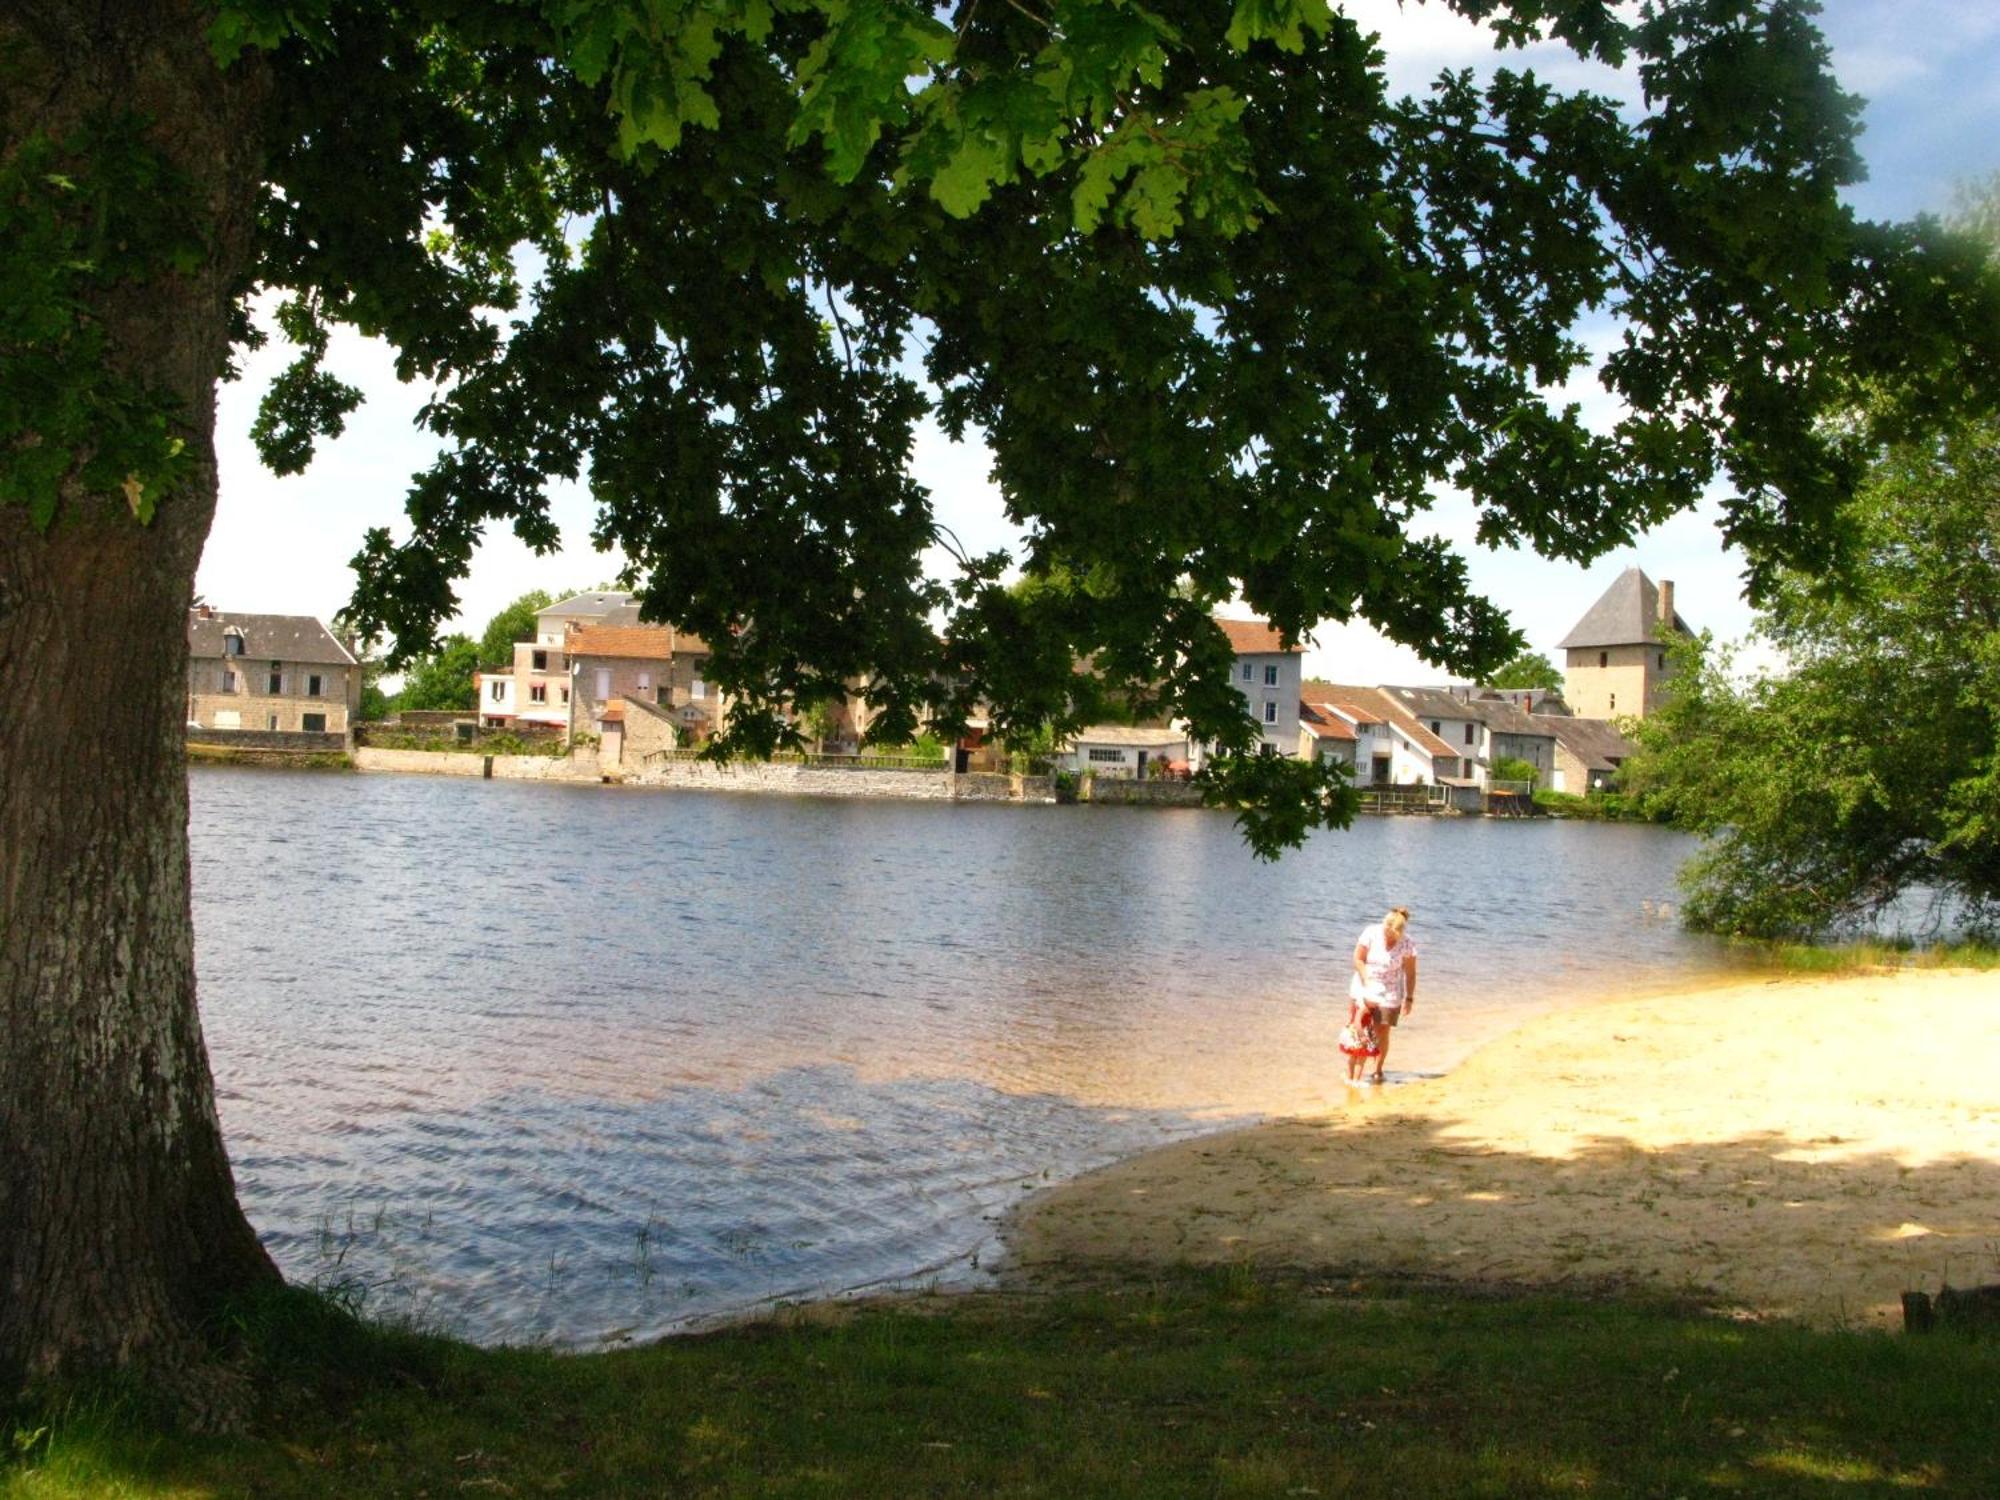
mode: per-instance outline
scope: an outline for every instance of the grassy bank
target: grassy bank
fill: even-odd
[[[2000,968],[2000,949],[1976,943],[1948,943],[1921,945],[1911,942],[1868,940],[1837,944],[1772,943],[1743,938],[1742,944],[1775,969],[1804,974],[1847,974],[1908,968],[1992,970]]]
[[[386,1336],[311,1317],[270,1321],[259,1331],[277,1400],[251,1437],[211,1440],[160,1438],[100,1410],[18,1429],[0,1484],[6,1497],[601,1495],[1451,1496],[2000,1494],[2000,1344],[1727,1323],[1664,1306],[1522,1297],[1469,1298],[1359,1282],[1274,1284],[1237,1269],[1097,1291],[930,1299],[772,1323],[583,1359]]]

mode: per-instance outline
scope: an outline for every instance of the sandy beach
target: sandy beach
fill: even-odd
[[[1024,1206],[1008,1237],[1016,1268],[1027,1275],[1238,1261],[1358,1274],[1685,1294],[1742,1315],[1791,1317],[1820,1326],[1894,1326],[1900,1291],[2000,1281],[2000,972],[1902,971],[1853,977],[1776,979],[1557,1011],[1486,1047],[1446,1077],[1357,1094],[1333,1112],[1180,1143],[1054,1188]],[[1341,1066],[1328,1035],[1327,1068]]]

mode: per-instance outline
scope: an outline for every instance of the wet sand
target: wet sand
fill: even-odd
[[[1748,981],[1683,994],[1594,1003],[1548,1015],[1487,1046],[1446,1077],[1351,1094],[1344,1108],[1173,1145],[1054,1188],[1025,1204],[1008,1234],[1015,1272],[1029,1277],[1235,1261],[1358,1274],[1683,1294],[1744,1315],[1790,1317],[1821,1326],[1893,1326],[1902,1290],[2000,1281],[2000,972],[1902,971],[1869,976]],[[1408,1025],[1417,1028],[1452,999],[1444,994],[1421,1005]],[[1340,1068],[1328,1036],[1328,1069]]]

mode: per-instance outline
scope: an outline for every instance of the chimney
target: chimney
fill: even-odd
[[[212,606],[205,601],[198,605],[198,616],[203,620],[212,620],[214,613]]]
[[[1675,615],[1674,602],[1674,583],[1670,580],[1662,580],[1658,587],[1658,611],[1660,624],[1668,629],[1672,628]]]

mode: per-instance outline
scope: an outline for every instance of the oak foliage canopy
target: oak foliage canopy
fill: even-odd
[[[1504,67],[1487,82],[1448,72],[1417,97],[1392,97],[1371,35],[1314,0],[968,1],[949,13],[889,0],[552,0],[515,4],[240,0],[208,22],[216,61],[273,77],[258,249],[243,289],[282,293],[281,327],[302,352],[265,398],[255,436],[274,467],[296,470],[360,399],[321,368],[328,327],[342,322],[389,340],[446,452],[409,490],[407,535],[368,534],[353,619],[394,638],[397,657],[428,648],[486,527],[552,548],[547,481],[585,476],[651,610],[717,644],[716,677],[740,698],[735,741],[756,750],[783,737],[771,705],[816,702],[865,681],[891,739],[989,700],[1002,731],[1065,717],[1069,661],[1080,654],[1228,746],[1250,742],[1207,613],[1236,594],[1287,632],[1358,615],[1454,672],[1490,670],[1519,644],[1423,514],[1443,485],[1471,495],[1482,541],[1585,560],[1727,481],[1726,528],[1754,569],[1825,562],[1833,513],[1880,433],[1820,420],[1858,379],[1881,387],[1884,430],[1991,394],[1994,289],[1935,227],[1858,224],[1835,196],[1856,175],[1856,102],[1837,88],[1802,0],[1657,0],[1630,13],[1586,0],[1451,0],[1511,44],[1553,39],[1638,80],[1641,109]],[[1030,568],[1077,581],[1029,604],[999,587],[1002,559],[972,556],[940,584],[917,561],[938,540],[929,495],[904,472],[915,423],[928,414],[989,442],[1005,503],[1031,537]],[[42,144],[14,186],[59,225],[65,194],[117,157],[76,141]],[[134,397],[135,437],[108,447],[141,498],[172,478],[169,423]],[[1593,368],[1625,413],[1604,432],[1550,390]],[[55,443],[10,461],[9,493],[51,514]],[[1339,800],[1303,773],[1273,790],[1331,816]],[[1594,362],[1579,321],[1615,316],[1617,343]],[[61,425],[10,390],[28,431]]]

